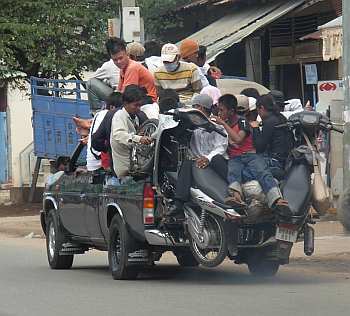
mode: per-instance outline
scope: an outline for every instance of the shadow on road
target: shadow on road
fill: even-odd
[[[250,275],[246,267],[226,263],[222,266],[212,269],[208,269],[200,267],[196,268],[184,268],[177,265],[169,264],[160,264],[153,267],[142,270],[137,280],[132,282],[148,281],[146,282],[156,282],[186,285],[219,285],[223,286],[242,285],[273,284],[290,284],[297,285],[325,283],[335,279],[331,276],[318,274],[316,278],[314,273],[309,273],[313,271],[306,271],[285,267],[281,267],[279,272],[275,277],[269,278],[261,278]],[[77,270],[86,272],[90,274],[101,274],[110,276],[110,272],[107,266],[73,266],[72,270]]]

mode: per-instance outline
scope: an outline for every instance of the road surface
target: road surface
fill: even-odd
[[[137,281],[114,281],[108,270],[106,253],[94,251],[82,256],[76,256],[73,268],[67,271],[53,271],[48,268],[45,251],[44,240],[16,238],[0,235],[0,316],[39,316],[43,315],[56,316],[72,315],[76,316],[157,315],[175,316],[194,315],[260,315],[278,316],[297,315],[350,315],[350,237],[342,236],[326,236],[317,241],[319,250],[313,259],[301,257],[301,244],[297,247],[290,265],[281,268],[279,274],[273,279],[257,279],[250,276],[245,266],[238,266],[227,261],[216,269],[193,268],[180,268],[172,256],[168,255],[151,271],[145,271]]]

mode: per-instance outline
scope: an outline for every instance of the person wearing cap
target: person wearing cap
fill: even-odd
[[[246,118],[248,122],[256,121],[258,116],[256,105],[257,100],[255,98],[246,96],[241,94],[242,95],[236,95],[237,103],[237,113],[242,116]]]
[[[179,172],[175,196],[175,202],[174,206],[170,211],[172,216],[181,213],[184,203],[190,200],[190,191],[192,183],[192,168],[193,160],[197,168],[207,168],[215,157],[224,155],[227,149],[228,143],[227,137],[224,137],[216,132],[209,132],[204,129],[195,129],[190,142],[190,153],[193,158],[190,160],[184,160]],[[208,118],[210,117],[213,105],[213,99],[209,96],[204,94],[200,94],[193,97],[191,101],[192,107],[200,111]],[[220,129],[224,131],[222,127],[216,126]]]
[[[293,138],[290,131],[286,128],[275,128],[275,126],[286,123],[286,119],[280,112],[280,107],[275,103],[273,98],[269,93],[259,98],[256,105],[258,113],[262,120],[262,129],[260,129],[260,122],[250,122],[253,129],[253,140],[257,153],[264,155],[266,162],[274,174],[283,175],[285,164],[293,144]]]
[[[180,53],[178,47],[173,44],[169,43],[162,46],[161,57],[163,65],[154,72],[155,84],[159,94],[161,90],[168,89],[172,89],[179,93],[180,99],[183,102],[190,100],[194,93],[199,93],[203,87],[201,82],[199,69],[195,64],[182,61],[180,61]]]
[[[117,39],[114,45],[113,49],[113,53],[111,56],[113,60],[116,65],[120,70],[120,78],[118,86],[118,91],[123,93],[126,87],[130,85],[136,85],[147,90],[147,95],[149,95],[155,103],[157,100],[157,93],[153,76],[144,66],[130,58],[127,53],[125,41],[121,39]]]
[[[203,88],[204,87],[208,86],[209,82],[204,73],[202,72],[198,57],[199,57],[199,44],[195,41],[191,39],[186,39],[181,42],[180,49],[180,54],[183,61],[190,63],[194,63],[198,68]]]
[[[282,112],[284,111],[285,103],[285,97],[283,92],[278,90],[271,90],[269,94],[273,99],[276,105],[279,107],[281,113]]]
[[[143,45],[141,43],[137,42],[131,42],[127,44],[126,50],[127,54],[129,57],[131,59],[138,62],[142,62],[144,59],[145,49]]]

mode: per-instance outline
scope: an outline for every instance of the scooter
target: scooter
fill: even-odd
[[[228,183],[210,168],[198,169],[193,162],[192,168],[193,184],[191,188],[191,200],[184,205],[185,222],[177,225],[168,225],[162,221],[157,230],[145,233],[149,245],[170,245],[176,247],[182,247],[189,244],[193,256],[197,262],[207,267],[216,267],[227,257],[239,264],[247,264],[251,273],[257,275],[271,276],[276,274],[280,265],[289,264],[289,257],[294,243],[304,240],[304,251],[307,256],[312,255],[314,248],[314,231],[311,225],[315,223],[310,212],[312,200],[312,184],[313,162],[308,158],[317,150],[315,143],[317,133],[321,130],[325,132],[332,130],[341,131],[336,129],[327,117],[315,112],[302,112],[292,116],[286,123],[276,128],[290,128],[295,138],[295,146],[288,161],[284,178],[280,180],[280,187],[284,197],[289,203],[292,215],[287,216],[273,212],[265,205],[266,214],[252,221],[244,211],[225,204],[228,190]],[[132,149],[130,173],[136,177],[146,176],[151,178],[152,184],[166,209],[174,199],[178,173],[184,161],[188,159],[189,143],[194,130],[200,128],[227,136],[199,110],[180,108],[159,116],[159,120],[149,120],[142,125],[139,132],[143,135],[154,137],[153,145],[137,145]],[[305,136],[309,139],[311,146],[305,146]]]

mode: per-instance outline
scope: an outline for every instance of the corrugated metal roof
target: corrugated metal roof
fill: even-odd
[[[182,6],[176,9],[178,10],[175,11],[186,10],[200,6],[213,5],[220,5],[228,3],[230,3],[238,1],[239,0],[200,0],[196,1],[193,1],[192,3],[185,5]]]
[[[284,1],[281,0],[273,3],[270,2],[263,5],[246,7],[234,12],[222,18],[190,36],[190,38],[198,41],[200,45],[205,45],[207,48],[207,52],[208,60],[211,61],[218,55],[223,52],[234,44],[239,42],[257,30],[263,27],[277,19],[287,14],[294,9],[306,2],[306,0],[294,0]]]
[[[339,17],[325,24],[318,27],[319,30],[321,30],[329,28],[342,27],[342,16]]]

